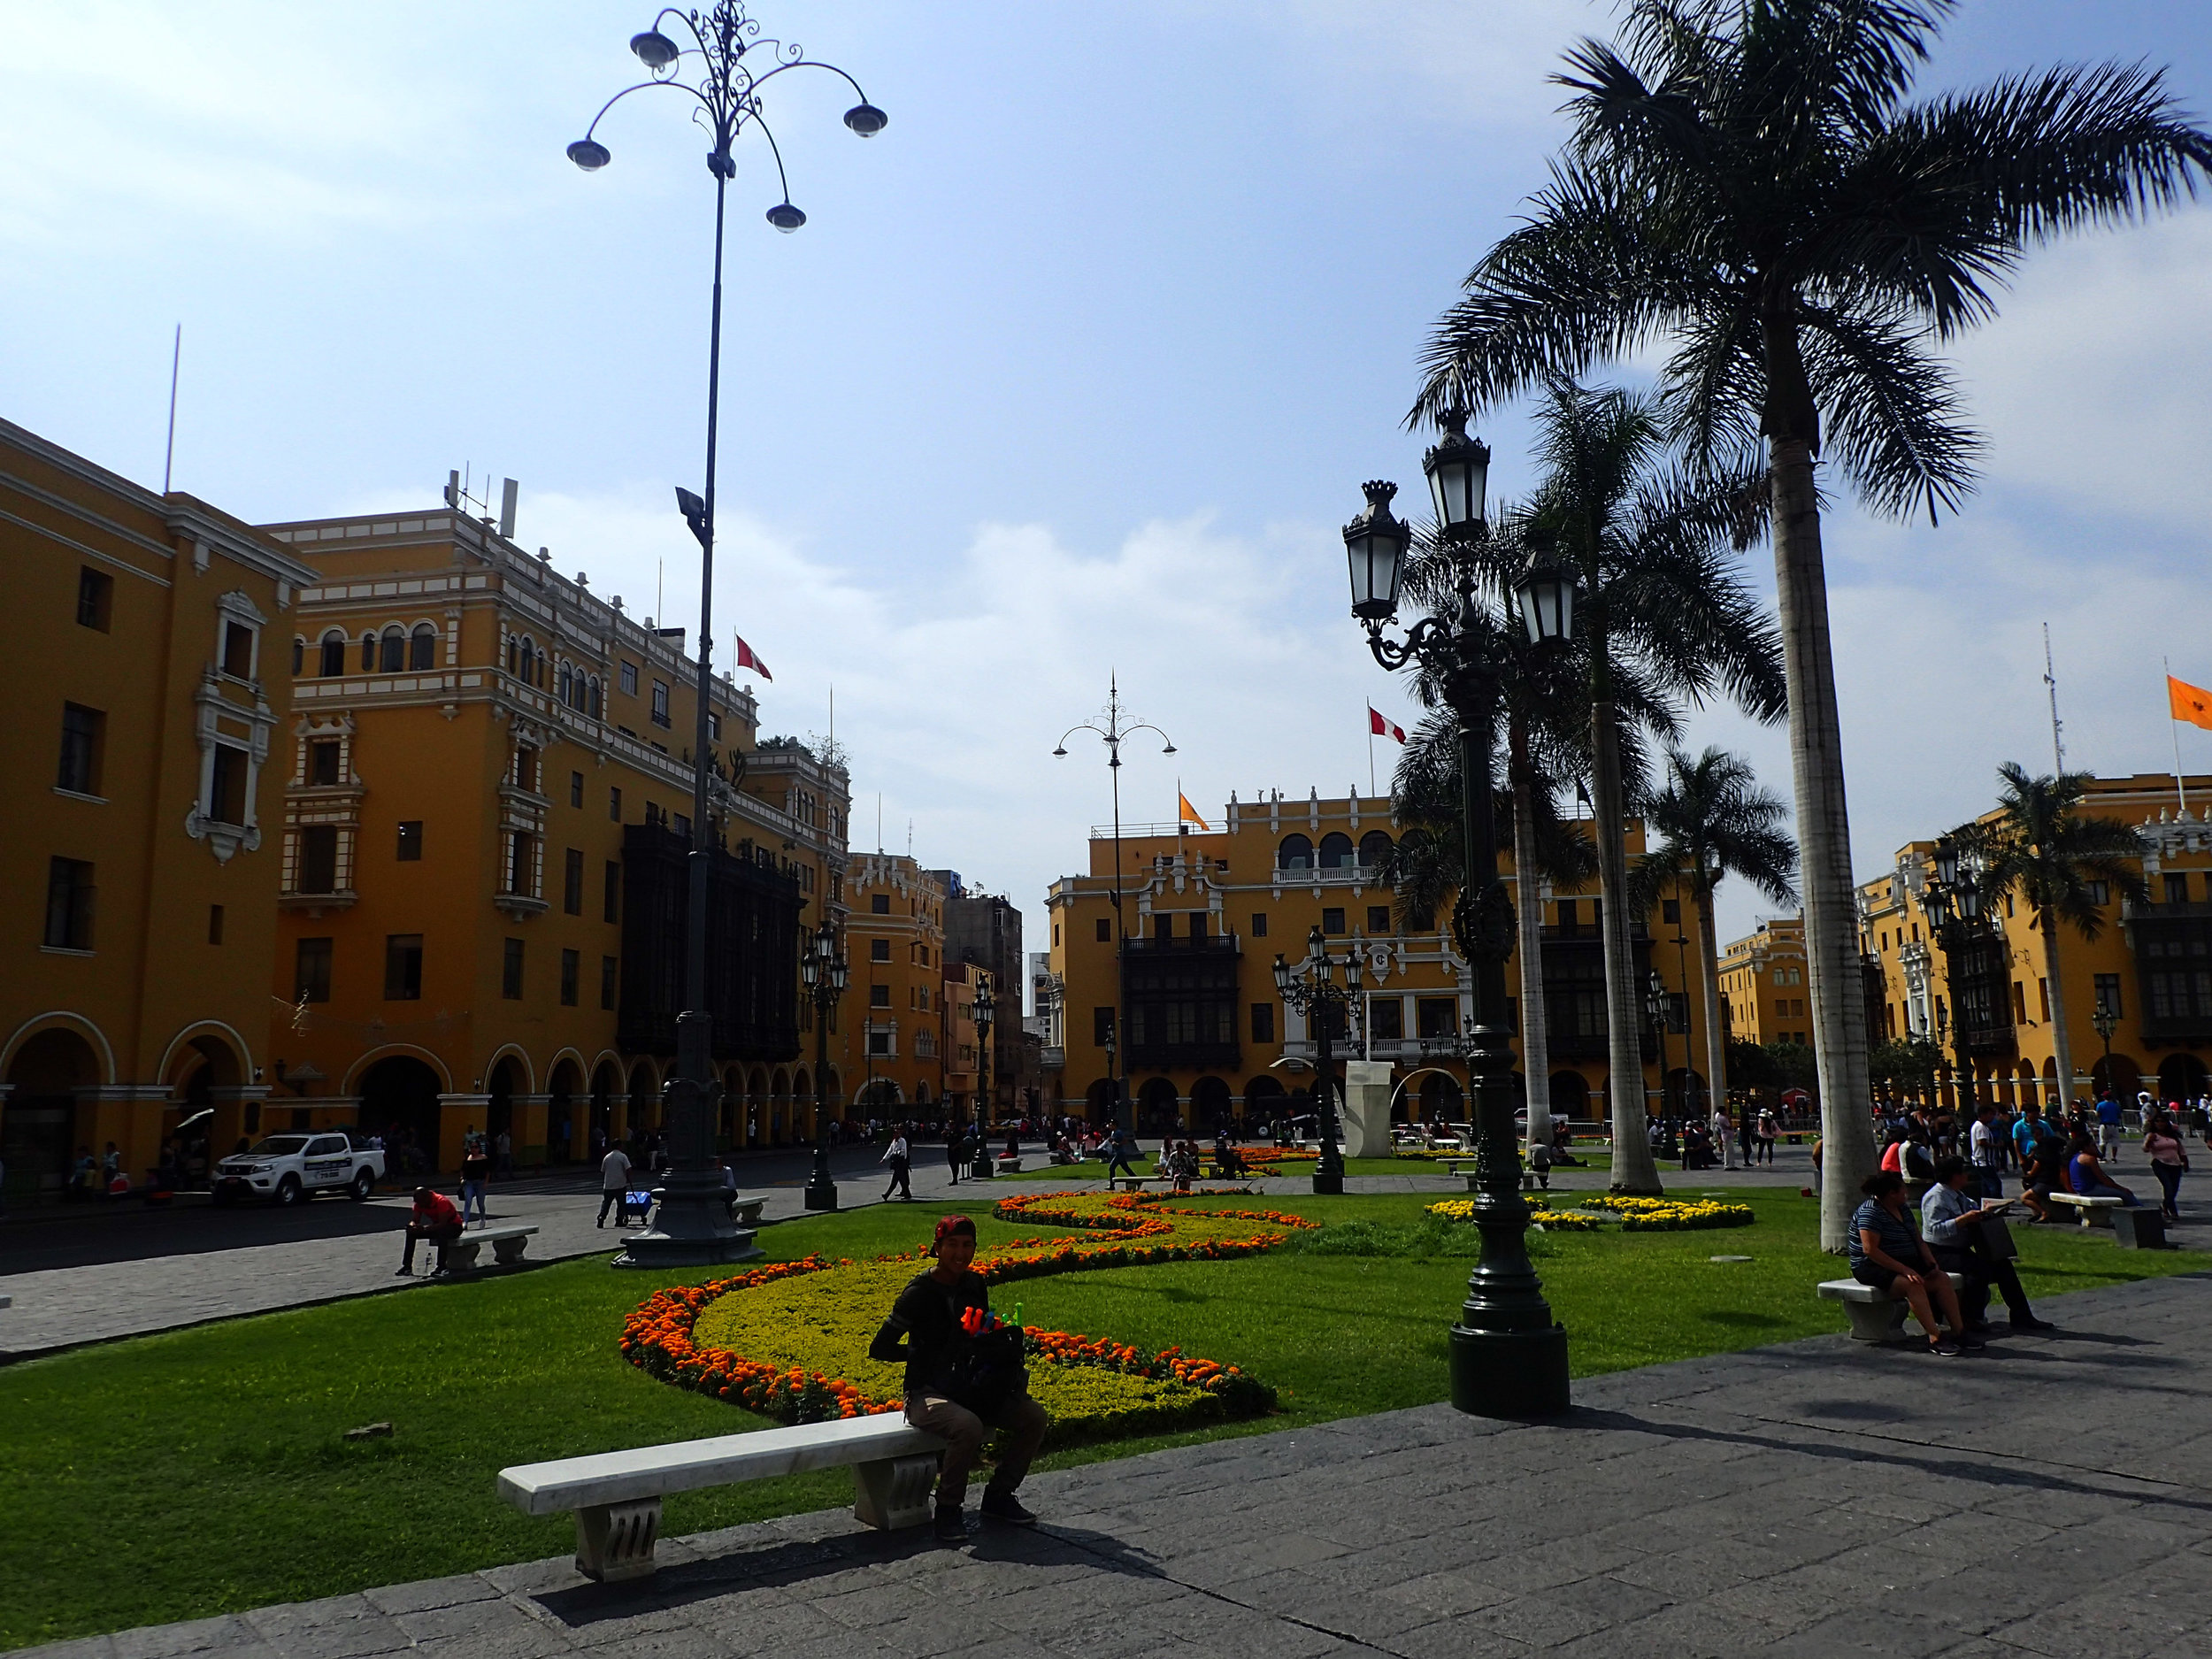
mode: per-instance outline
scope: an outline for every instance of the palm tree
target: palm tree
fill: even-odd
[[[1529,219],[1486,255],[1431,342],[1417,420],[1490,405],[1559,377],[1663,346],[1673,350],[1662,379],[1696,462],[1735,469],[1763,448],[1789,687],[1793,771],[1824,1118],[1823,1241],[1839,1252],[1860,1179],[1873,1168],[1854,892],[1814,462],[1824,446],[1863,503],[1893,516],[1957,504],[1970,484],[1979,441],[1962,424],[1954,380],[1933,347],[1995,313],[1993,293],[2032,243],[2173,207],[2212,165],[2212,135],[2185,119],[2156,70],[2116,65],[2062,68],[1909,104],[1913,79],[1955,0],[1627,0],[1618,47],[1586,39],[1567,55],[1572,136]]]
[[[1642,1082],[1641,992],[1635,979],[1625,845],[1627,801],[1621,760],[1618,680],[1629,664],[1664,695],[1699,703],[1724,692],[1759,719],[1779,719],[1786,708],[1780,652],[1772,623],[1740,576],[1732,548],[1746,537],[1744,478],[1695,480],[1669,469],[1663,411],[1649,396],[1554,381],[1535,408],[1540,482],[1527,515],[1578,571],[1581,596],[1575,610],[1587,666],[1593,804],[1598,854],[1609,1033],[1609,1087],[1613,1129],[1612,1187],[1617,1192],[1646,1194],[1662,1191],[1648,1139]]]
[[[2116,820],[2079,811],[2093,775],[2083,772],[2033,777],[2016,763],[2006,762],[1997,769],[2001,784],[1998,818],[1962,827],[1954,838],[1977,864],[1976,883],[1988,906],[2016,887],[2034,911],[2034,926],[2041,933],[2050,1002],[2055,1066],[2062,1096],[2073,1087],[2070,1029],[2061,973],[2059,924],[2069,924],[2085,941],[2094,941],[2104,924],[2093,881],[2141,902],[2148,892],[2139,869],[2143,851],[2136,830]]]
[[[1795,906],[1796,846],[1783,827],[1786,810],[1779,798],[1759,787],[1748,763],[1712,746],[1694,760],[1677,748],[1667,751],[1667,782],[1643,800],[1647,833],[1656,833],[1661,844],[1640,859],[1632,887],[1640,909],[1647,910],[1667,884],[1694,901],[1699,913],[1697,943],[1710,1096],[1724,1102],[1727,1100],[1728,1071],[1718,978],[1714,896],[1721,882],[1732,872],[1750,882],[1778,906]]]

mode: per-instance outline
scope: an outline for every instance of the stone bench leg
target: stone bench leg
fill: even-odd
[[[662,1498],[656,1496],[629,1502],[582,1508],[576,1511],[578,1542],[575,1566],[579,1571],[597,1581],[616,1582],[651,1576],[656,1571],[655,1548],[662,1516]]]
[[[512,1264],[523,1261],[528,1240],[527,1234],[497,1239],[494,1240],[495,1261],[502,1264]]]
[[[445,1265],[449,1272],[463,1272],[474,1271],[478,1267],[481,1240],[465,1235],[447,1247],[445,1253]]]
[[[1852,1340],[1885,1344],[1901,1336],[1909,1310],[1907,1303],[1885,1299],[1878,1302],[1847,1302],[1843,1303],[1850,1323]]]
[[[940,1462],[939,1455],[932,1453],[864,1463],[855,1465],[855,1517],[865,1525],[883,1530],[894,1530],[922,1525],[931,1518],[931,1496]]]
[[[757,1228],[762,1225],[762,1213],[764,1207],[764,1200],[751,1200],[740,1202],[734,1208],[734,1220],[737,1225],[748,1228]]]

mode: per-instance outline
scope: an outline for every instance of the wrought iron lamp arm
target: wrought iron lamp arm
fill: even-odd
[[[1433,652],[1448,648],[1452,636],[1451,626],[1441,618],[1432,616],[1424,618],[1407,629],[1403,641],[1393,641],[1383,635],[1381,622],[1371,620],[1366,623],[1368,642],[1374,659],[1385,670],[1394,672],[1418,660],[1425,661]]]

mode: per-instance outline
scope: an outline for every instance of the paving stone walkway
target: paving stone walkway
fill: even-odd
[[[1488,1423],[1437,1406],[1133,1457],[1034,1478],[1023,1494],[1047,1522],[1036,1533],[977,1529],[964,1549],[865,1531],[842,1509],[664,1541],[657,1579],[602,1587],[557,1559],[30,1651],[74,1659],[319,1659],[401,1653],[514,1659],[574,1653],[668,1659],[765,1654],[795,1659],[959,1655],[982,1659],[1523,1655],[1825,1659],[1858,1653],[1961,1659],[2170,1658],[2212,1653],[2212,1284],[2200,1275],[2085,1294],[2048,1302],[2061,1335],[1996,1340],[1982,1357],[1939,1360],[1827,1338],[1613,1375],[1578,1384],[1572,1414],[1542,1426]]]

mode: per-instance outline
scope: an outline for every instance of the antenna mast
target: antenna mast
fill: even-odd
[[[2047,621],[2042,625],[2046,654],[2046,672],[2044,677],[2049,701],[2055,762],[2055,777],[2064,776],[2064,767],[2062,727],[2056,698],[2056,684],[2054,669],[2049,625]]]
[[[181,323],[176,324],[173,351],[173,370],[171,396],[169,405],[167,436],[165,455],[164,491],[165,497],[170,491],[171,487],[180,354]]]

